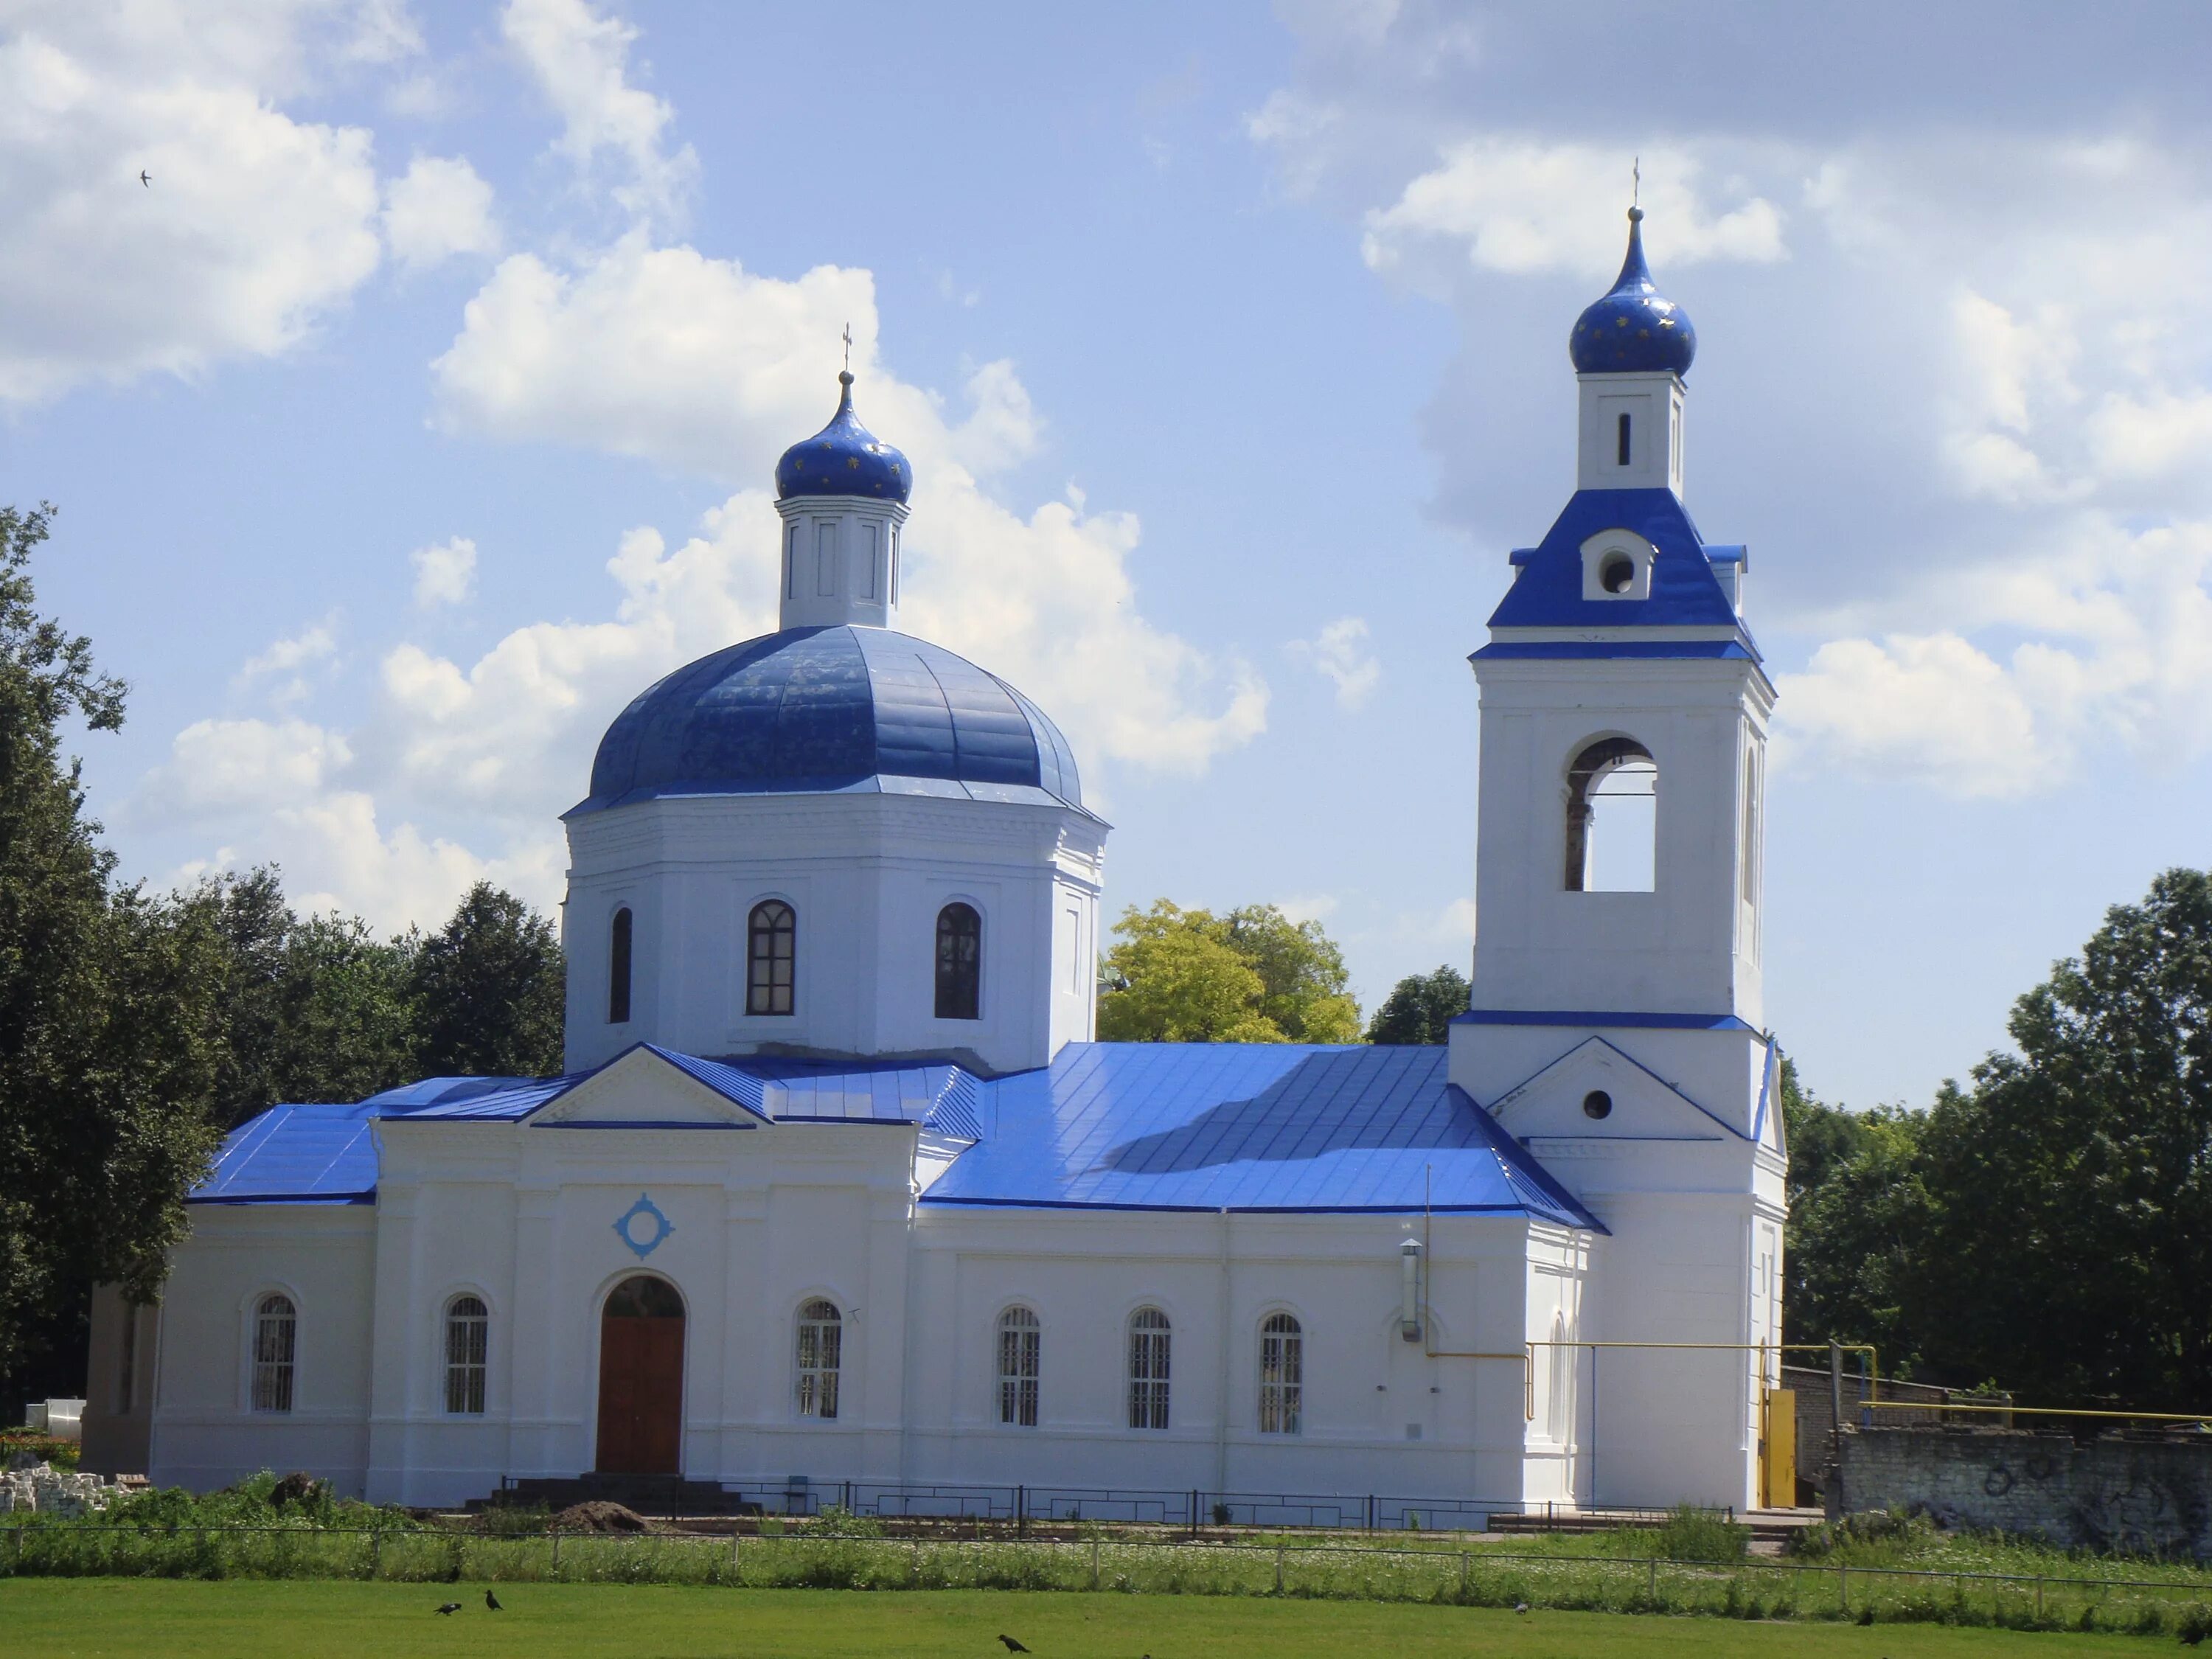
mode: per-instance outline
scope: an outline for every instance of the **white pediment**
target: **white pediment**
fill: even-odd
[[[530,1118],[532,1127],[611,1127],[708,1128],[750,1128],[763,1127],[763,1119],[651,1050],[641,1047],[631,1049],[557,1097]]]
[[[1720,1119],[1603,1038],[1592,1036],[1498,1099],[1491,1109],[1495,1118],[1518,1139],[1717,1141],[1740,1138]]]

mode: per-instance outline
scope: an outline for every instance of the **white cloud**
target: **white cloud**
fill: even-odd
[[[1291,895],[1275,901],[1276,907],[1291,921],[1301,923],[1309,921],[1325,921],[1340,909],[1340,901],[1334,896],[1323,893]]]
[[[381,218],[386,240],[394,257],[408,270],[427,269],[458,254],[493,255],[499,251],[500,237],[492,216],[493,191],[466,159],[416,155],[406,173],[389,186]]]
[[[419,548],[409,555],[414,572],[414,601],[418,607],[428,609],[442,605],[465,604],[472,596],[477,555],[474,540],[456,535],[444,542]]]
[[[696,177],[697,158],[688,144],[672,153],[665,142],[675,112],[666,101],[629,83],[629,54],[639,31],[619,19],[601,15],[581,0],[509,0],[501,19],[502,33],[531,72],[540,91],[564,124],[555,146],[587,182],[610,161],[619,178],[609,191],[617,204],[639,219],[672,219],[678,215]]]
[[[336,614],[295,635],[280,639],[243,664],[233,684],[240,692],[258,688],[265,681],[279,682],[267,690],[270,700],[281,707],[305,699],[311,689],[305,671],[316,665],[330,665],[337,656]]]
[[[127,811],[142,821],[167,814],[218,821],[259,812],[319,793],[353,758],[343,736],[300,720],[203,720],[185,727],[173,740],[169,762],[150,774]]]
[[[1364,649],[1370,629],[1364,617],[1345,617],[1326,624],[1313,641],[1292,641],[1285,647],[1295,657],[1307,663],[1334,684],[1338,703],[1352,710],[1364,706],[1380,681],[1381,664]]]
[[[53,5],[19,10],[0,50],[0,398],[23,403],[51,398],[86,380],[124,380],[152,372],[190,375],[228,357],[275,355],[292,346],[350,294],[378,265],[377,191],[367,131],[293,119],[275,100],[307,76],[306,24],[322,13],[358,15],[350,7],[210,7],[186,18],[183,9],[150,4],[120,9]]]
[[[1468,139],[1446,148],[1435,167],[1407,182],[1396,203],[1368,214],[1363,251],[1369,265],[1379,270],[1401,267],[1423,243],[1439,240],[1458,249],[1476,269],[1516,274],[1565,270],[1594,276],[1619,267],[1624,171],[1618,152],[1586,144],[1496,136]],[[1666,257],[1670,267],[1711,260],[1777,261],[1786,257],[1780,210],[1764,197],[1728,187],[1730,205],[1716,211],[1696,185],[1708,167],[1692,149],[1667,149],[1644,157],[1644,198],[1654,220],[1666,227]]]
[[[2007,580],[1990,585],[1954,575],[1923,591],[1927,611],[1961,617],[1968,629],[2015,639],[2008,652],[1983,647],[1957,630],[1838,639],[1820,647],[1802,672],[1778,676],[1778,757],[1794,764],[1835,764],[1912,778],[1951,796],[2018,798],[2064,785],[2089,750],[2118,746],[2160,768],[2212,751],[2212,523],[2197,522],[2132,532],[2101,514],[2073,516],[2046,548],[2021,553]]]

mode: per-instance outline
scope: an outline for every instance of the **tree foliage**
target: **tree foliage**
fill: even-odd
[[[550,922],[521,900],[487,883],[478,882],[469,890],[444,928],[414,945],[410,983],[420,1009],[420,1064],[432,1075],[547,1075],[559,1071],[562,1063],[565,992],[564,959]]]
[[[1784,1106],[1792,1156],[1789,1323],[1796,1338],[1876,1341],[1887,1367],[1917,1367],[1955,1382],[1996,1380],[2029,1403],[2196,1410],[2212,1397],[2212,874],[2178,868],[2158,877],[2142,903],[2113,907],[2082,951],[2016,1002],[2008,1026],[2018,1052],[1992,1054],[1974,1069],[1971,1087],[1946,1084],[1928,1112],[1844,1113],[1812,1100],[1785,1077]]]
[[[1447,963],[1425,975],[1412,975],[1400,980],[1376,1012],[1365,1034],[1370,1043],[1400,1045],[1441,1045],[1448,1040],[1450,1019],[1468,1010],[1471,988],[1468,978]]]
[[[1246,906],[1220,915],[1158,900],[1146,912],[1129,906],[1114,929],[1117,941],[1105,957],[1097,1029],[1103,1041],[1345,1043],[1359,1040],[1358,1011],[1340,951],[1316,921],[1293,922],[1273,905]]]
[[[222,1040],[218,1002],[222,943],[191,906],[112,885],[112,860],[86,815],[77,763],[63,759],[61,723],[74,718],[96,732],[120,726],[125,687],[94,671],[89,643],[37,613],[28,560],[48,534],[51,508],[0,508],[0,1374],[18,1373],[92,1277],[116,1282],[141,1297],[160,1281],[166,1250],[184,1229],[183,1196],[204,1169],[218,1134],[209,1111]]]

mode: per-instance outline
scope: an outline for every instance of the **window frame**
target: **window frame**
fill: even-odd
[[[247,1411],[257,1415],[289,1415],[295,1411],[298,1399],[299,1298],[288,1290],[270,1286],[254,1294],[248,1302],[246,1397]],[[281,1353],[270,1352],[272,1335],[281,1338]],[[272,1306],[281,1303],[282,1312]]]
[[[745,931],[744,1012],[748,1018],[788,1018],[795,1016],[797,906],[781,896],[770,896],[758,900],[749,908]]]
[[[1150,1303],[1132,1311],[1125,1324],[1128,1422],[1131,1431],[1147,1432],[1167,1431],[1171,1423],[1172,1321],[1164,1309]]]
[[[1017,1303],[1002,1310],[994,1323],[994,1349],[999,1423],[1003,1426],[1035,1429],[1039,1424],[1041,1397],[1042,1322],[1032,1307]]]
[[[1571,754],[1565,775],[1565,839],[1562,890],[1571,892],[1659,890],[1658,816],[1659,766],[1650,748],[1636,738],[1618,733],[1584,741]],[[1600,787],[1613,774],[1631,767],[1648,768],[1653,781],[1652,886],[1648,889],[1593,889],[1588,885],[1591,857],[1590,827]]]
[[[1297,1437],[1303,1433],[1303,1373],[1304,1323],[1293,1311],[1279,1308],[1264,1316],[1259,1327],[1258,1376],[1259,1391],[1258,1431],[1263,1434]]]
[[[802,1419],[826,1422],[836,1420],[839,1416],[843,1335],[847,1322],[839,1304],[827,1296],[805,1297],[797,1307],[794,1321],[794,1412]]]
[[[984,922],[981,908],[966,899],[948,900],[937,913],[933,954],[933,1018],[941,1020],[977,1021],[982,1018],[981,1000]],[[957,960],[963,943],[967,946],[965,963]],[[954,959],[948,962],[948,944]]]
[[[487,1413],[489,1404],[489,1337],[491,1313],[489,1299],[474,1289],[463,1289],[448,1296],[442,1305],[440,1322],[443,1411],[449,1416],[478,1417]],[[456,1355],[456,1333],[464,1327],[473,1327],[473,1339],[465,1352]],[[465,1311],[464,1304],[473,1304],[474,1313]]]

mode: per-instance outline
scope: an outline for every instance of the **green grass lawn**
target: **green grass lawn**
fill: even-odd
[[[1674,1658],[2000,1659],[2001,1656],[2142,1655],[2153,1650],[2138,1637],[2017,1633],[1933,1626],[1846,1626],[1540,1612],[1527,1614],[1429,1606],[1075,1593],[772,1591],[636,1586],[514,1584],[498,1587],[506,1612],[487,1611],[480,1583],[447,1586],[301,1581],[212,1583],[89,1578],[0,1581],[0,1651],[25,1659],[57,1656],[361,1656],[466,1655],[658,1659],[676,1656],[745,1656],[747,1659],[841,1659],[842,1656],[951,1656],[1004,1659],[997,1635],[1014,1634],[1042,1659],[1182,1659],[1182,1656],[1258,1656],[1260,1659],[1346,1659],[1346,1656],[1526,1656],[1528,1659],[1604,1659],[1612,1654]],[[432,1609],[447,1598],[464,1603],[460,1613],[440,1619]]]

